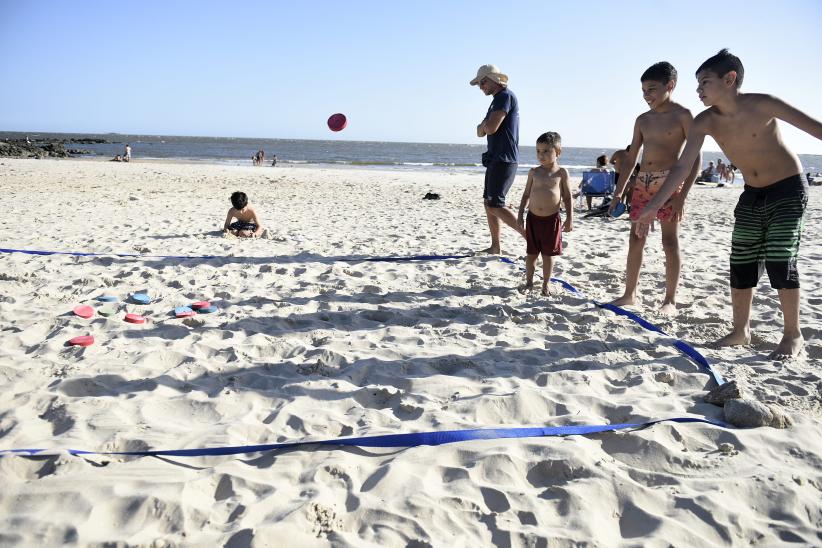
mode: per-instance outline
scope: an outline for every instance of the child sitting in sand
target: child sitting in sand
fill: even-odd
[[[543,274],[542,295],[550,294],[548,287],[553,267],[553,257],[561,254],[562,248],[561,232],[571,232],[573,211],[567,170],[558,165],[557,160],[561,153],[561,136],[555,132],[548,132],[541,135],[536,141],[536,153],[540,166],[533,168],[529,171],[525,189],[521,201],[518,217],[519,226],[525,228],[527,244],[526,273],[526,283],[519,287],[520,291],[527,291],[533,289],[533,279],[537,258],[541,253],[543,260]],[[564,203],[567,218],[561,227],[560,208],[560,200]],[[528,206],[527,227],[524,221],[524,212]]]
[[[254,209],[249,205],[247,195],[242,192],[238,191],[233,193],[230,198],[233,207],[229,209],[224,224],[222,231],[225,236],[230,234],[234,236],[248,238],[258,237],[263,234],[264,228],[260,222]],[[238,220],[232,222],[233,217]]]

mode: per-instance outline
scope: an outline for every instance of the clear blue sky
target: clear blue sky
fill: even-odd
[[[84,2],[0,0],[0,130],[94,132],[291,138],[481,143],[473,134],[490,101],[468,83],[481,63],[495,63],[510,75],[510,87],[520,97],[522,143],[528,143],[544,130],[560,131],[566,146],[614,147],[629,144],[634,117],[644,109],[638,76],[652,63],[665,59],[676,65],[681,77],[674,98],[697,113],[702,108],[696,97],[694,71],[703,60],[727,46],[746,64],[744,91],[772,93],[817,118],[822,118],[822,3],[816,0],[762,1],[509,1],[416,1],[196,2],[158,1]],[[822,154],[822,142],[782,125],[787,142],[796,152]],[[349,115],[349,129],[332,135],[324,125],[327,117],[338,110]]]

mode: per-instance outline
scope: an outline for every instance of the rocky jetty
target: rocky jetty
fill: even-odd
[[[42,139],[29,140],[25,139],[6,139],[0,141],[0,157],[28,158],[69,157],[76,155],[91,154],[92,152],[84,149],[72,148],[66,149],[65,144],[78,142],[87,143],[107,142],[105,140],[95,139],[46,140]]]

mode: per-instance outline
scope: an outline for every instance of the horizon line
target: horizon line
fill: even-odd
[[[194,138],[226,139],[273,140],[316,141],[359,143],[386,143],[409,144],[430,144],[472,146],[485,147],[485,143],[464,143],[433,141],[406,141],[384,140],[359,140],[337,139],[302,138],[268,137],[255,137],[212,135],[188,135],[166,134],[132,133],[106,132],[98,132],[48,131],[40,130],[36,131],[0,130],[0,134],[25,134],[32,137],[41,134],[83,135],[94,136],[117,135],[136,137],[171,137]],[[609,146],[570,146],[566,148],[581,148],[605,150],[607,149],[624,150],[624,148]],[[822,156],[822,154],[797,152],[798,155],[813,156]],[[714,154],[725,154],[720,150],[702,150]],[[523,146],[535,146],[533,145],[519,145]]]

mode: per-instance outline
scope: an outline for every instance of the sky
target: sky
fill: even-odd
[[[629,144],[635,117],[645,110],[639,78],[645,68],[662,59],[673,63],[681,75],[673,98],[696,114],[704,108],[696,97],[694,71],[706,59],[725,46],[742,59],[745,69],[743,91],[771,93],[818,119],[822,118],[822,2],[817,0],[759,1],[716,0],[546,1],[423,0],[411,2],[357,1],[185,1],[85,2],[0,0],[0,131],[35,131],[460,143],[483,143],[474,133],[491,100],[469,84],[480,64],[494,63],[507,73],[521,108],[520,143],[529,144],[545,131],[559,131],[566,147],[620,147]],[[782,123],[784,140],[797,153],[822,154],[822,142]],[[349,127],[341,133],[330,133],[324,122],[335,111],[348,115]],[[710,140],[704,149],[719,150]]]

